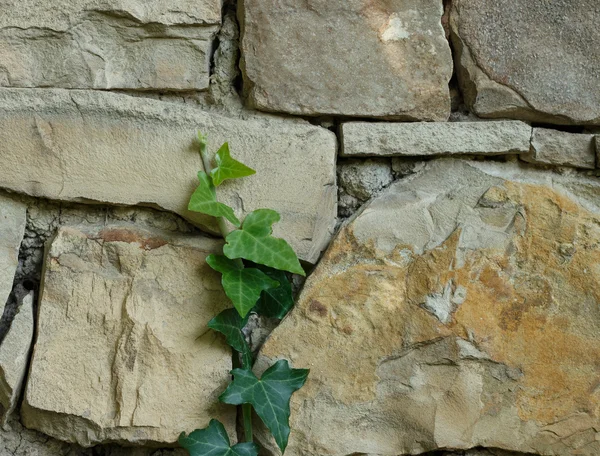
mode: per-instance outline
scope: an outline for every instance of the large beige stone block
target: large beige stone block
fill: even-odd
[[[319,115],[323,114],[428,120],[446,120],[450,112],[448,82],[452,74],[452,59],[441,21],[443,9],[441,0],[377,0],[367,2],[360,0],[241,0],[239,13],[242,24],[242,69],[249,103],[257,109],[303,115]]]
[[[561,124],[600,124],[600,91],[598,87],[598,76],[600,72],[600,11],[596,0],[553,0],[540,2],[515,0],[498,1],[492,0],[457,0],[452,2],[451,24],[454,46],[457,52],[457,70],[463,94],[468,105],[479,117],[492,117],[513,118]]]
[[[163,90],[202,90],[208,88],[211,50],[221,19],[221,0],[178,0],[166,2],[154,0],[0,0],[0,86],[17,87],[58,87],[73,88]]]
[[[286,239],[304,261],[315,262],[330,239],[335,225],[337,193],[335,183],[336,137],[331,131],[300,121],[263,116],[246,120],[226,117],[177,104],[101,92],[69,90],[0,89],[0,156],[3,171],[0,175],[0,186],[31,195],[63,200],[92,201],[130,205],[146,204],[173,211],[205,227],[214,228],[212,219],[187,211],[189,198],[197,184],[196,174],[202,167],[196,137],[197,129],[209,136],[209,150],[214,151],[225,141],[229,141],[232,155],[255,169],[257,174],[248,178],[227,182],[218,188],[219,200],[232,206],[240,217],[254,209],[269,208],[279,211],[283,220],[275,226],[275,234]]]
[[[229,382],[232,363],[231,351],[220,336],[207,328],[208,321],[230,304],[222,290],[219,276],[205,262],[206,255],[220,251],[221,241],[200,236],[179,235],[143,230],[127,225],[109,225],[97,227],[62,227],[52,242],[46,260],[37,326],[37,336],[21,414],[24,425],[61,440],[88,446],[104,442],[131,444],[173,444],[182,431],[188,432],[207,426],[211,417],[221,420],[234,438],[235,408],[219,403],[218,398]]]
[[[260,368],[279,358],[289,359],[294,367],[311,368],[306,386],[292,397],[291,440],[285,455],[300,456],[367,454],[376,455],[420,454],[432,450],[485,447],[547,455],[599,455],[600,398],[598,394],[600,347],[600,183],[595,179],[568,177],[506,164],[442,160],[431,161],[422,172],[397,182],[367,205],[345,225],[305,285],[297,306],[271,336],[261,350]],[[261,432],[257,433],[272,454],[278,454],[270,438]]]

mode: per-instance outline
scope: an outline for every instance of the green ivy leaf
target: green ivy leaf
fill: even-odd
[[[289,423],[291,395],[303,386],[309,373],[308,369],[290,369],[287,360],[280,360],[264,372],[260,381],[251,370],[235,369],[232,372],[234,380],[219,398],[222,402],[234,405],[251,403],[256,412],[272,433],[283,454],[287,445],[290,432]]]
[[[225,335],[227,343],[235,350],[242,355],[243,366],[252,366],[252,361],[251,350],[247,343],[242,330],[248,321],[248,316],[242,319],[236,309],[231,308],[223,311],[208,322],[208,327]]]
[[[191,196],[188,209],[192,211],[198,212],[216,217],[224,217],[237,227],[240,227],[240,222],[235,215],[232,208],[222,203],[219,203],[216,198],[216,190],[209,176],[203,171],[198,172],[199,185]]]
[[[285,272],[261,265],[255,266],[272,279],[278,281],[280,285],[279,287],[266,290],[262,292],[259,300],[253,310],[259,314],[271,318],[283,319],[285,316],[294,305],[293,293],[291,284]]]
[[[262,291],[280,286],[278,281],[274,280],[258,269],[254,268],[244,268],[243,264],[240,264],[222,255],[209,255],[206,260],[210,267],[223,274],[221,282],[226,294],[231,300],[242,318],[246,317],[249,311],[253,308],[260,297]]]
[[[207,428],[200,430],[196,430],[186,436],[183,432],[179,438],[179,444],[189,452],[190,456],[258,456],[259,449],[257,445],[249,442],[237,444],[231,447],[229,438],[222,423],[213,419]]]
[[[304,276],[305,274],[294,251],[284,239],[272,237],[272,225],[280,220],[280,216],[276,211],[268,209],[258,209],[247,215],[241,228],[230,233],[226,238],[226,244],[223,249],[224,254],[231,259],[242,258],[250,261],[277,269],[299,274]]]
[[[228,143],[224,143],[215,155],[215,160],[218,166],[211,171],[212,180],[215,186],[219,186],[224,180],[244,177],[252,175],[256,173],[256,171],[231,157]]]

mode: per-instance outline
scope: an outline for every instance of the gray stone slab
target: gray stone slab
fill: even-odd
[[[528,151],[532,128],[524,122],[516,121],[495,121],[493,122],[427,122],[405,123],[350,122],[342,124],[342,155],[371,156],[427,156],[457,154],[497,155],[524,153]]]
[[[221,0],[176,0],[167,2],[136,0],[0,0],[0,86],[17,87],[53,87],[109,89],[200,90],[208,88],[212,42],[221,21]]]
[[[596,167],[596,154],[594,144],[594,135],[588,134],[578,134],[543,128],[534,128],[531,143],[531,147],[529,152],[521,155],[521,159],[531,163],[551,165],[569,166],[578,168],[593,169]]]

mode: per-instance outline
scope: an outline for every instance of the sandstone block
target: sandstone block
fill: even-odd
[[[231,352],[223,340],[206,326],[211,318],[230,305],[221,288],[219,278],[205,262],[205,257],[220,250],[220,241],[199,236],[186,236],[143,230],[125,224],[91,228],[62,227],[52,242],[45,263],[43,290],[41,294],[36,341],[21,415],[24,425],[58,439],[86,446],[107,442],[130,444],[173,444],[180,432],[205,427],[211,418],[219,419],[226,425],[230,434],[234,434],[235,408],[218,403],[217,397],[228,384],[231,365]]]
[[[271,208],[281,213],[282,221],[275,226],[275,234],[289,241],[304,261],[315,262],[332,235],[336,214],[335,162],[336,138],[331,131],[300,121],[263,116],[245,120],[226,117],[177,104],[101,92],[70,90],[0,89],[0,157],[4,171],[0,175],[0,186],[32,195],[62,200],[93,201],[130,205],[147,204],[176,212],[202,226],[212,228],[212,220],[186,210],[189,197],[197,184],[196,173],[202,166],[196,141],[196,131],[200,130],[209,135],[209,150],[214,151],[225,141],[229,141],[233,155],[256,170],[255,176],[222,185],[219,189],[219,199],[233,207],[239,216],[258,208]]]
[[[9,330],[4,338],[0,343],[0,426],[5,425],[8,417],[15,408],[19,399],[28,364],[31,345],[34,333],[33,292],[24,297],[19,310],[12,322]]]
[[[499,155],[528,152],[532,128],[524,122],[516,121],[495,121],[493,122],[446,122],[386,123],[352,122],[342,124],[342,155],[380,156],[425,156],[455,154]]]
[[[441,0],[404,1],[398,0],[366,2],[359,0],[318,0],[307,3],[294,0],[242,0],[240,14],[242,25],[242,69],[249,103],[257,109],[303,115],[319,115],[323,114],[429,120],[447,120],[450,109],[448,82],[452,73],[452,58],[441,22],[443,9]]]
[[[306,385],[292,397],[291,433],[287,456],[314,456],[326,454],[420,454],[426,451],[485,447],[556,456],[599,454],[600,397],[596,392],[600,354],[600,271],[600,183],[592,178],[563,176],[519,167],[518,162],[507,164],[440,159],[428,163],[423,171],[393,184],[346,223],[303,288],[297,306],[268,339],[261,351],[258,370],[283,357],[295,366],[312,369]],[[266,433],[260,432],[258,436],[271,454],[279,454]]]
[[[26,206],[9,197],[0,194],[0,309],[3,309],[6,302],[12,289],[15,274],[18,264],[18,256],[19,248],[23,238],[26,224]]]
[[[4,12],[0,17],[0,86],[19,87],[53,87],[109,89],[202,90],[208,88],[212,42],[220,23],[221,0],[201,0],[197,2],[182,0],[166,2],[135,0],[61,0],[49,2],[44,0],[1,0],[0,8]]]
[[[554,0],[542,2],[525,2],[518,0],[499,2],[492,0],[459,0],[453,2],[450,21],[454,46],[457,52],[457,67],[459,80],[467,104],[480,117],[505,117],[561,124],[600,124],[600,92],[598,88],[598,75],[600,71],[600,12],[596,0]]]
[[[540,164],[570,166],[578,168],[594,169],[596,166],[596,155],[594,143],[594,135],[588,134],[577,134],[542,128],[534,128],[531,140],[531,147],[529,152],[521,155],[522,159],[528,162]]]

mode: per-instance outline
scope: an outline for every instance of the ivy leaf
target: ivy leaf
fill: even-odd
[[[216,217],[224,217],[237,227],[240,227],[240,222],[235,215],[232,208],[222,203],[219,203],[216,198],[216,190],[209,176],[203,171],[198,172],[199,185],[191,196],[188,209],[192,211],[198,212]]]
[[[242,318],[246,317],[249,311],[253,308],[260,297],[262,291],[280,286],[278,281],[274,280],[258,269],[254,268],[244,268],[243,264],[240,264],[222,255],[209,255],[206,260],[210,267],[217,271],[222,273],[222,278],[221,282],[226,294],[231,300]]]
[[[299,274],[304,276],[305,274],[294,251],[285,240],[272,236],[272,225],[280,220],[280,216],[276,211],[268,209],[258,209],[247,215],[241,228],[230,233],[226,238],[226,244],[223,249],[224,255],[231,259],[242,258],[250,261],[277,269]]]
[[[223,425],[219,421],[212,419],[207,428],[200,430],[196,430],[186,436],[183,432],[179,438],[179,444],[189,452],[190,456],[258,456],[258,445],[249,442],[237,444],[232,447],[228,436]]]
[[[231,308],[223,311],[208,322],[208,327],[225,335],[226,341],[231,347],[242,355],[243,366],[252,366],[252,357],[250,348],[247,343],[242,330],[248,321],[248,316],[242,319],[236,309]]]
[[[228,143],[224,143],[215,155],[215,160],[218,166],[211,171],[212,180],[215,186],[219,186],[224,180],[244,177],[252,175],[256,173],[256,171],[231,157]]]
[[[256,412],[272,433],[283,454],[287,445],[290,432],[289,423],[291,395],[303,386],[309,373],[308,369],[290,369],[287,360],[280,360],[264,372],[260,381],[251,370],[235,369],[232,372],[234,380],[219,398],[222,402],[234,405],[251,403]]]
[[[266,317],[282,319],[294,305],[293,293],[291,284],[285,272],[261,265],[255,266],[271,278],[279,282],[280,286],[263,291],[254,309],[255,312]]]

